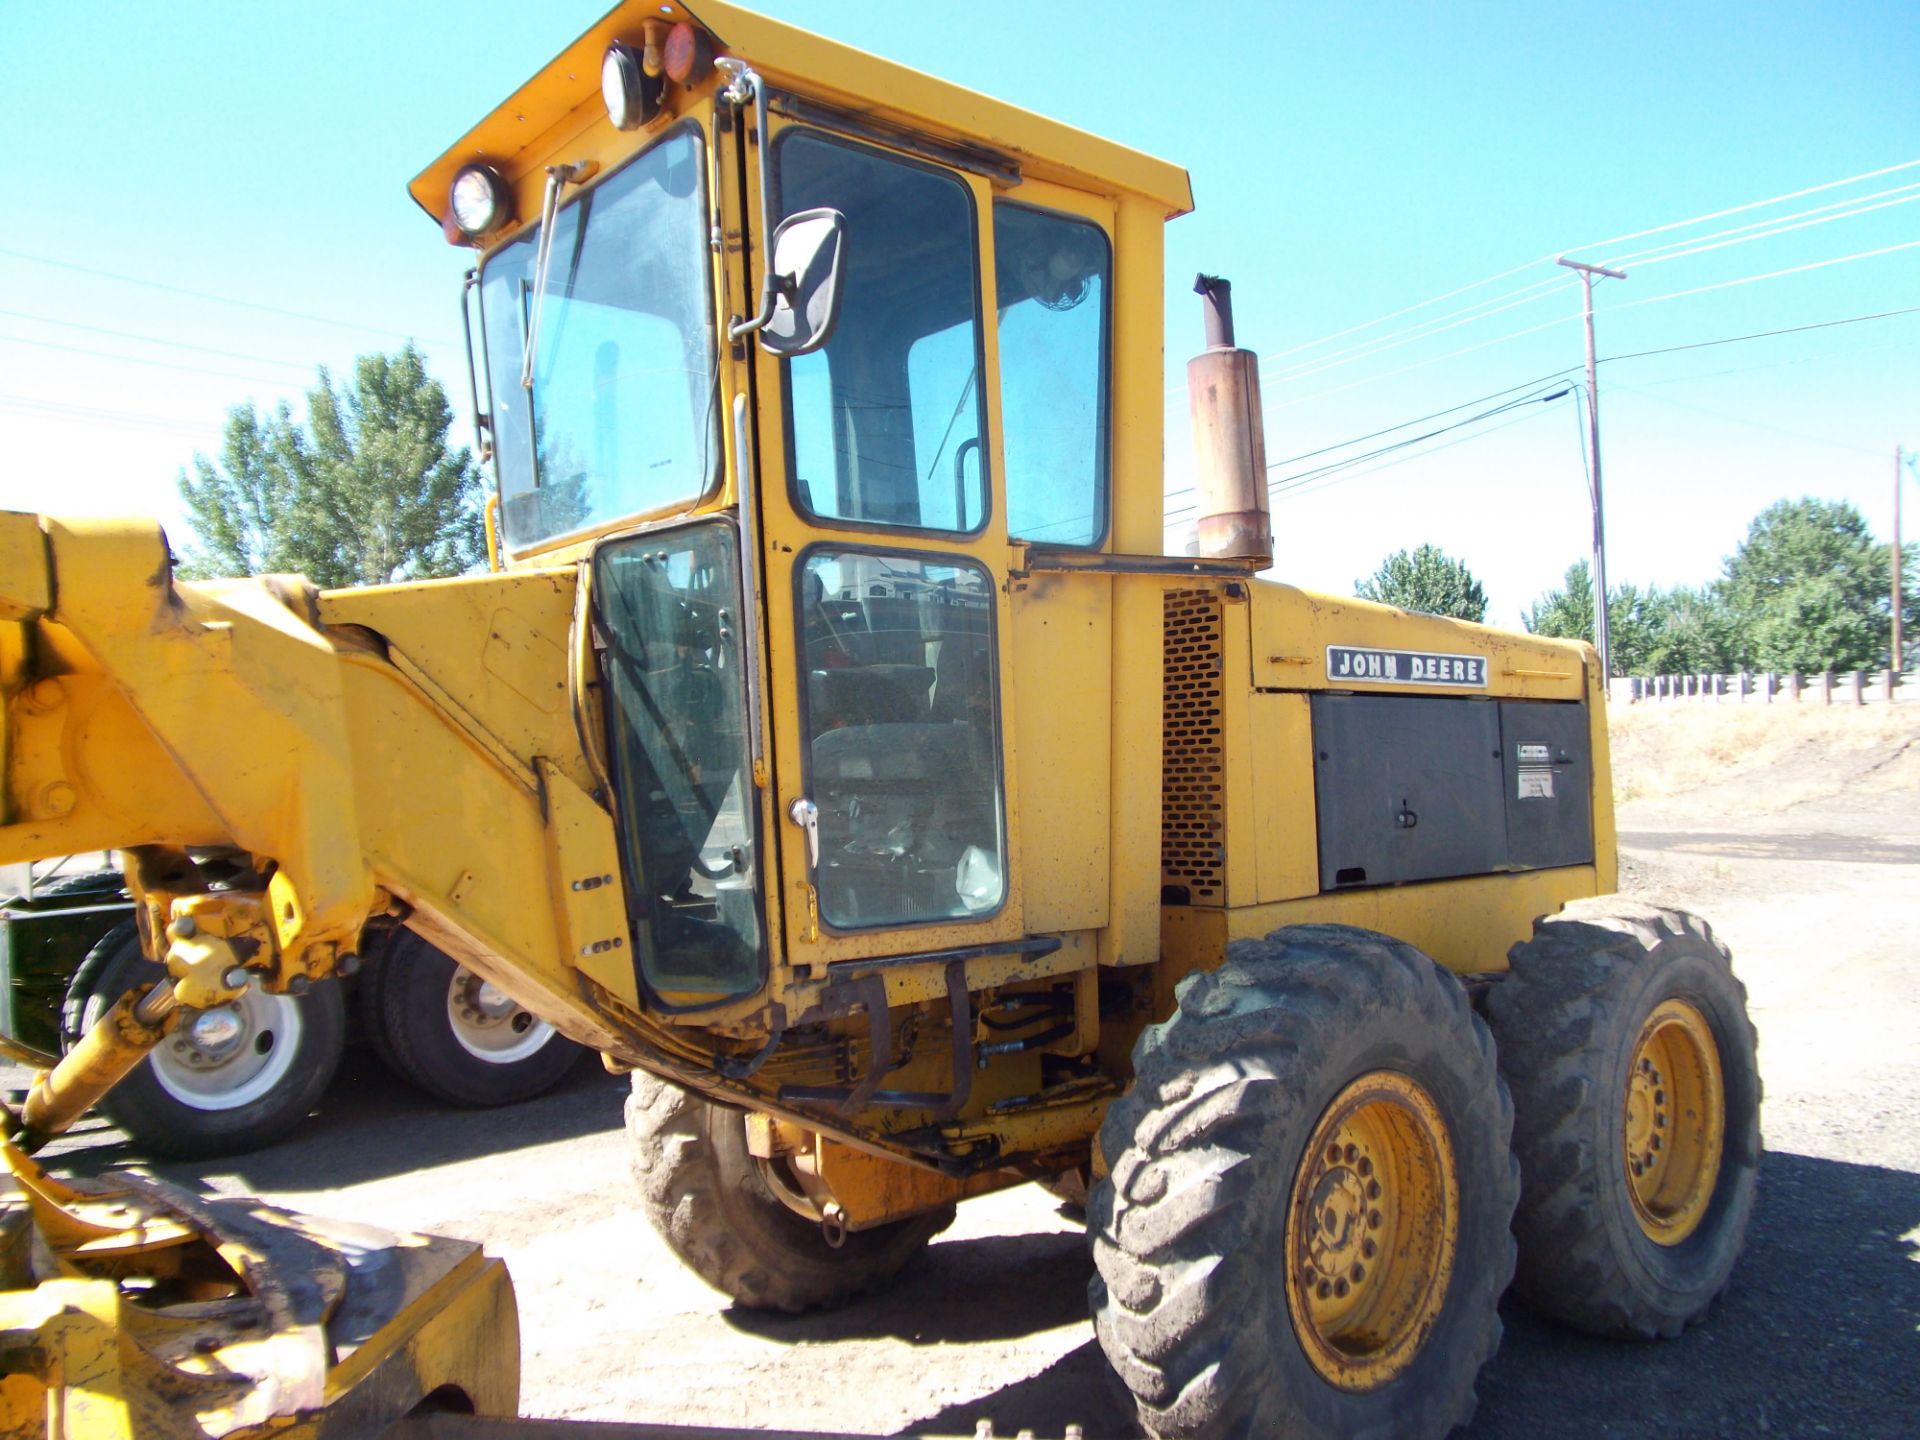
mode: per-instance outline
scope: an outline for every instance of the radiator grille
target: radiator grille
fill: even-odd
[[[1222,676],[1222,608],[1218,595],[1207,591],[1168,591],[1164,603],[1164,677],[1162,886],[1183,889],[1192,904],[1223,904],[1225,875],[1224,777],[1221,710]]]

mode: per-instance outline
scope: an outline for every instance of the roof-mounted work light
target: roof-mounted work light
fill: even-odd
[[[624,131],[637,129],[654,119],[660,110],[664,81],[660,75],[647,75],[641,54],[628,44],[616,41],[610,45],[603,59],[601,75],[601,90],[610,120],[616,128]]]
[[[456,174],[450,186],[449,202],[454,226],[465,238],[474,239],[498,229],[511,217],[511,192],[504,178],[490,166],[476,163],[462,167]]]

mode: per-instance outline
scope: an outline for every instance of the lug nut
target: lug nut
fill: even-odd
[[[1371,1210],[1368,1216],[1368,1223],[1370,1228],[1377,1230],[1381,1228],[1383,1223],[1383,1218],[1380,1210]]]
[[[1336,1281],[1334,1285],[1334,1292],[1337,1297],[1344,1298],[1350,1293],[1350,1287],[1347,1281],[1343,1278]]]
[[[229,966],[222,974],[221,982],[224,987],[231,989],[238,989],[243,988],[249,983],[250,975],[246,968],[239,965]]]
[[[1378,1248],[1376,1242],[1369,1236],[1362,1243],[1362,1254],[1367,1260],[1375,1257]]]
[[[1355,1262],[1351,1270],[1351,1278],[1356,1285],[1365,1279],[1365,1269],[1363,1264]]]
[[[1363,1155],[1359,1160],[1357,1168],[1359,1173],[1362,1177],[1372,1176],[1373,1170],[1373,1164],[1370,1158]]]
[[[1382,1192],[1381,1186],[1377,1179],[1369,1181],[1367,1187],[1367,1194],[1369,1199],[1375,1199],[1379,1198]]]
[[[188,939],[198,933],[197,923],[191,914],[183,914],[172,920],[168,928],[169,935],[175,939]]]
[[[1344,1147],[1344,1159],[1349,1164],[1353,1164],[1356,1160],[1358,1156],[1358,1152],[1357,1148],[1354,1144],[1350,1143]]]

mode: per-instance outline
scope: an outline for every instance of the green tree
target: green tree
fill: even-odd
[[[1649,615],[1652,631],[1646,656],[1646,673],[1658,675],[1723,673],[1734,666],[1736,625],[1716,585],[1697,588],[1678,587],[1666,592],[1650,592]]]
[[[1388,555],[1371,577],[1355,582],[1357,596],[1409,610],[1484,623],[1488,606],[1483,588],[1465,564],[1433,546],[1424,544],[1411,551],[1403,549]]]
[[[197,541],[182,569],[190,577],[298,570],[325,588],[458,574],[484,559],[481,474],[466,449],[450,450],[446,440],[452,417],[442,386],[427,374],[421,354],[410,343],[396,354],[359,357],[350,386],[338,390],[325,367],[307,398],[307,424],[297,424],[285,402],[263,417],[250,403],[231,410],[218,463],[198,454],[177,479]]]
[[[1778,502],[1757,515],[1736,552],[1727,558],[1720,588],[1735,625],[1735,661],[1762,670],[1861,669],[1882,663],[1890,643],[1889,547],[1874,541],[1861,514],[1849,503],[1806,499]]]
[[[1630,584],[1610,589],[1608,603],[1611,673],[1617,675],[1644,673],[1660,623],[1656,592],[1644,592]],[[1568,568],[1561,587],[1538,597],[1522,616],[1527,631],[1546,637],[1576,639],[1595,644],[1594,584],[1588,562],[1582,558]]]

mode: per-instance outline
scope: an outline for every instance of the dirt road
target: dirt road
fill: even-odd
[[[1629,1347],[1563,1333],[1508,1302],[1506,1343],[1483,1377],[1472,1436],[1914,1436],[1920,1420],[1920,966],[1912,956],[1920,908],[1920,717],[1797,722],[1782,741],[1780,722],[1630,712],[1618,724],[1625,889],[1707,914],[1733,947],[1761,1035],[1767,1154],[1749,1247],[1729,1293],[1705,1323],[1673,1343]],[[556,1095],[481,1116],[446,1111],[384,1081],[371,1058],[350,1057],[346,1076],[298,1139],[239,1161],[159,1170],[224,1192],[255,1191],[300,1209],[478,1238],[510,1262],[521,1302],[527,1413],[727,1425],[971,1435],[978,1419],[1057,1436],[1073,1421],[1094,1437],[1130,1434],[1127,1414],[1111,1397],[1084,1312],[1089,1261],[1079,1227],[1033,1186],[972,1204],[890,1293],[825,1317],[775,1318],[734,1310],[683,1271],[632,1211],[620,1117],[623,1084],[585,1067]],[[82,1168],[124,1161],[115,1132],[94,1124],[62,1145]]]

